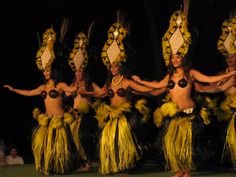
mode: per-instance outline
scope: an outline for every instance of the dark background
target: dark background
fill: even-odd
[[[8,145],[14,145],[18,148],[21,155],[29,162],[33,161],[30,144],[31,141],[30,136],[32,128],[36,125],[36,121],[32,119],[32,111],[34,107],[42,106],[42,101],[40,97],[26,97],[13,93],[2,87],[5,84],[10,84],[16,88],[27,89],[31,89],[35,88],[42,83],[42,77],[35,64],[35,56],[38,49],[38,42],[37,33],[41,36],[45,29],[53,25],[55,31],[59,31],[61,21],[63,17],[68,17],[71,21],[71,25],[67,37],[72,48],[74,38],[81,30],[86,31],[89,24],[95,20],[94,32],[90,43],[94,47],[97,60],[93,61],[92,72],[94,81],[102,85],[105,80],[106,69],[100,59],[100,52],[107,37],[107,31],[112,24],[116,21],[116,10],[123,9],[127,15],[127,19],[131,25],[131,40],[136,51],[136,58],[134,64],[134,72],[149,80],[161,78],[163,68],[159,68],[156,59],[161,59],[161,39],[168,27],[170,17],[175,10],[179,9],[182,2],[181,0],[84,0],[71,1],[69,0],[59,1],[38,1],[36,0],[31,2],[17,1],[6,1],[5,5],[1,4],[0,11],[0,32],[1,36],[0,40],[1,44],[0,85],[1,114],[0,121],[0,138]],[[191,56],[194,68],[205,74],[212,75],[216,74],[224,65],[221,54],[217,51],[216,44],[221,32],[221,25],[224,20],[229,17],[230,10],[235,9],[235,0],[192,0],[190,4],[189,17],[189,27],[193,37]],[[151,35],[150,31],[154,31],[156,38]]]

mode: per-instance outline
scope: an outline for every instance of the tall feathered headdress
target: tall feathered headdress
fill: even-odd
[[[44,70],[47,68],[51,68],[51,65],[56,58],[61,56],[64,55],[64,41],[66,33],[69,27],[69,20],[64,18],[61,24],[59,39],[58,40],[57,50],[55,53],[54,47],[55,49],[55,44],[57,39],[57,35],[53,28],[52,27],[46,30],[43,34],[43,42],[38,51],[36,55],[36,63],[39,70]]]
[[[188,22],[187,18],[188,14],[188,10],[189,2],[185,1],[184,7],[184,11],[178,10],[174,12],[170,19],[169,24],[170,24],[168,29],[164,35],[162,39],[162,46],[163,56],[166,64],[167,66],[169,64],[169,60],[171,55],[178,54],[182,56],[183,58],[188,52],[189,46],[191,42],[191,35],[189,31],[188,30]]]
[[[76,37],[74,41],[74,47],[70,54],[69,60],[68,61],[70,66],[73,71],[80,70],[84,70],[86,67],[88,63],[88,58],[87,47],[89,44],[89,40],[90,40],[95,22],[92,22],[89,27],[88,29],[87,36],[86,35],[84,32],[80,32]]]
[[[108,33],[108,39],[103,47],[101,55],[103,63],[109,68],[112,63],[117,63],[126,62],[126,55],[125,48],[123,42],[123,41],[126,36],[128,31],[127,30],[124,26],[119,12],[118,10],[117,17],[117,22],[115,23],[109,28]]]
[[[229,54],[236,54],[236,14],[232,15],[231,15],[230,19],[225,20],[222,25],[222,33],[217,43],[217,49],[225,56],[227,56]]]
[[[52,63],[55,59],[54,46],[54,44],[56,40],[56,34],[52,27],[48,29],[43,33],[43,41],[42,45],[38,51],[36,55],[36,63],[39,70],[43,70],[47,68],[50,68]]]

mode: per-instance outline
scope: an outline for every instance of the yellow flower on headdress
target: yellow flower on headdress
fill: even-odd
[[[183,58],[188,52],[189,45],[191,42],[191,36],[188,30],[187,25],[188,24],[187,19],[184,15],[180,10],[176,10],[171,17],[169,24],[170,22],[170,24],[168,29],[164,35],[162,39],[162,47],[163,55],[166,65],[170,64],[169,63],[169,60],[171,55],[178,54],[182,56]]]
[[[76,37],[74,43],[74,47],[71,53],[70,54],[69,61],[68,61],[70,66],[73,71],[80,70],[84,70],[88,63],[88,54],[86,48],[88,44],[88,39],[84,32],[80,32]]]
[[[222,32],[221,36],[220,36],[217,44],[217,48],[223,55],[227,56],[229,54],[236,54],[236,16],[233,16],[233,17],[229,19],[224,21],[222,25]]]
[[[123,41],[127,34],[127,30],[119,23],[114,23],[110,28],[108,31],[108,39],[103,47],[101,55],[103,63],[109,68],[109,66],[113,63],[117,63],[115,64],[122,62],[126,62],[126,55],[124,46]]]
[[[36,63],[39,70],[43,70],[47,68],[50,68],[52,63],[55,59],[55,56],[53,47],[56,40],[56,34],[53,28],[48,28],[43,34],[43,43],[41,47],[38,51],[36,55]]]

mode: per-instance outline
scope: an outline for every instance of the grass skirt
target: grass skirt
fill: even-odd
[[[196,145],[198,143],[197,138],[198,138],[203,126],[203,121],[206,125],[210,123],[208,116],[209,114],[203,106],[201,109],[194,109],[192,113],[185,113],[178,109],[178,107],[176,103],[170,101],[165,103],[159,108],[158,107],[154,113],[154,121],[158,128],[163,125],[162,130],[160,137],[164,154],[166,161],[167,168],[174,172],[184,170],[190,170],[194,169],[194,165],[193,160],[197,150]]]
[[[236,94],[233,94],[226,97],[226,98],[220,105],[216,110],[216,114],[219,121],[227,121],[228,123],[227,130],[226,134],[224,147],[222,157],[222,160],[227,153],[228,152],[230,152],[231,158],[231,162],[232,162],[234,167],[236,167],[236,127],[236,123],[235,119],[236,115]]]
[[[130,102],[126,102],[121,104],[115,108],[104,103],[103,102],[96,112],[96,117],[99,123],[99,127],[102,128],[102,132],[101,132],[99,145],[100,145],[99,151],[100,155],[100,167],[99,172],[102,174],[113,174],[127,171],[135,167],[136,162],[141,158],[142,152],[141,146],[139,144],[135,132],[137,130],[135,127],[136,123],[135,122],[139,121],[139,117],[131,116],[133,115],[137,115],[133,110]],[[144,111],[141,111],[143,116],[145,114],[144,112],[148,113],[147,109],[138,109]],[[139,106],[135,106],[140,108]]]
[[[70,128],[70,125],[74,120],[71,114],[65,113],[63,117],[59,116],[55,116],[49,117],[45,114],[41,113],[39,109],[35,108],[33,112],[33,117],[38,121],[38,125],[33,129],[32,134],[32,148],[34,156],[35,162],[36,171],[42,173],[46,175],[53,174],[65,174],[76,168],[78,160],[77,152],[76,147],[74,143]]]

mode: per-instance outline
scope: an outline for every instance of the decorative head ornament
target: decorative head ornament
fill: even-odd
[[[73,71],[82,70],[84,70],[86,67],[88,63],[89,58],[88,60],[87,46],[89,45],[89,41],[91,37],[93,27],[95,22],[92,22],[89,27],[87,37],[86,34],[84,32],[80,32],[76,37],[74,41],[74,47],[70,54],[70,56],[68,62],[70,66]]]
[[[174,12],[169,22],[170,24],[168,29],[164,35],[162,39],[162,43],[163,55],[166,65],[170,64],[169,63],[170,56],[176,54],[180,55],[183,57],[188,53],[189,45],[191,42],[191,35],[188,30],[188,26],[187,28],[188,23],[187,18],[182,11],[178,10]]]
[[[224,21],[222,25],[222,33],[220,37],[219,38],[217,45],[217,49],[225,56],[227,56],[229,54],[236,54],[236,14],[229,19]]]
[[[117,22],[112,25],[108,31],[108,39],[103,47],[101,55],[103,63],[109,68],[111,64],[115,63],[118,64],[122,62],[126,62],[126,55],[124,46],[123,41],[127,34],[127,31],[121,23]]]
[[[39,70],[45,70],[46,68],[50,68],[52,63],[55,59],[55,55],[53,47],[56,40],[56,34],[53,28],[48,28],[43,34],[43,43],[39,50],[38,51],[36,55],[36,63]]]
[[[80,32],[76,37],[74,43],[74,47],[71,53],[70,54],[69,61],[68,61],[70,66],[73,71],[79,70],[83,70],[87,66],[88,60],[88,54],[86,48],[88,44],[88,39],[84,32]]]

